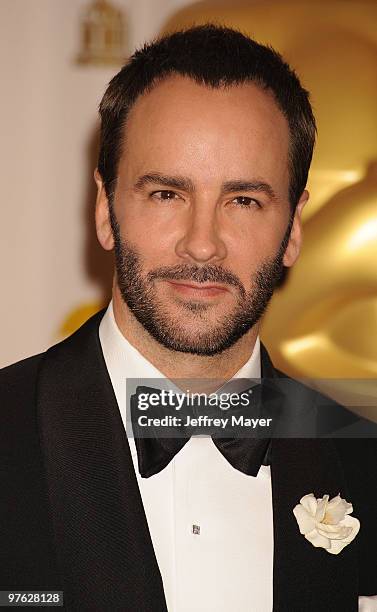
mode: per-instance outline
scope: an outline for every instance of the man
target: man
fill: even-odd
[[[97,180],[96,229],[101,246],[116,253],[112,303],[68,339],[45,352],[2,370],[4,498],[9,512],[2,522],[0,581],[2,589],[63,589],[66,610],[182,611],[348,611],[377,609],[377,585],[373,557],[376,545],[376,445],[374,440],[288,438],[236,439],[194,435],[180,443],[129,437],[126,384],[138,379],[180,380],[278,379],[278,375],[258,337],[260,319],[284,270],[295,263],[301,247],[301,213],[309,197],[305,188],[315,137],[315,123],[307,94],[292,71],[275,52],[230,29],[207,25],[168,36],[139,50],[110,83],[100,106],[101,138]],[[319,395],[300,386],[307,414],[320,414]],[[347,415],[342,425],[346,431],[356,419]]]

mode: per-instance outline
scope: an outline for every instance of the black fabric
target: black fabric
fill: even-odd
[[[103,357],[97,329],[105,311],[101,311],[69,338],[44,353],[0,371],[0,463],[1,479],[0,504],[0,589],[64,589],[65,610],[82,611],[167,612],[161,576],[154,551],[134,470],[127,438]],[[273,439],[270,446],[274,527],[274,612],[357,612],[357,595],[377,595],[377,579],[374,558],[377,547],[377,485],[376,439],[298,439]],[[317,496],[339,494],[354,504],[354,515],[361,520],[360,534],[338,556],[314,547],[300,534],[292,510],[303,495],[312,492]],[[261,351],[264,376],[282,376],[273,367],[263,345]],[[317,405],[319,395],[307,389],[307,409]]]
[[[361,528],[357,537],[358,541],[359,585],[359,593],[366,595],[377,595],[376,587],[377,579],[377,564],[375,560],[377,545],[377,489],[376,482],[377,460],[377,441],[373,439],[335,439],[334,443],[345,474],[347,475],[347,482],[349,493],[349,497],[353,505],[353,514],[360,520]]]
[[[37,355],[5,368],[0,371],[0,551],[0,590],[16,588],[40,590],[47,589],[61,589],[61,578],[57,568],[55,549],[49,511],[36,415],[35,401],[36,378],[43,355]]]

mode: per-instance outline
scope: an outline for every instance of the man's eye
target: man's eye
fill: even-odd
[[[259,202],[255,199],[247,196],[239,196],[235,198],[232,201],[237,203],[239,206],[244,207],[251,207],[255,205],[260,208],[260,206]]]
[[[179,197],[174,191],[166,190],[159,190],[161,191],[156,191],[151,194],[155,199],[168,201],[171,200],[177,199]]]

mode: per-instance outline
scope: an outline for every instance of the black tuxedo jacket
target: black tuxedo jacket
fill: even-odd
[[[161,576],[154,551],[136,478],[127,438],[103,356],[98,334],[102,310],[70,337],[42,354],[31,357],[6,368],[0,372],[1,392],[0,470],[1,474],[0,551],[0,589],[37,590],[63,590],[65,610],[109,612],[166,612],[166,605]],[[358,595],[377,595],[376,562],[377,540],[377,463],[376,440],[314,439],[273,439],[271,446],[271,464],[274,532],[274,612],[357,612]],[[353,503],[354,515],[361,521],[361,529],[355,540],[336,556],[314,547],[300,533],[292,510],[303,495],[313,492],[318,497],[340,495]],[[278,376],[263,346],[262,351],[262,376]],[[310,390],[307,402],[312,402],[316,394]]]

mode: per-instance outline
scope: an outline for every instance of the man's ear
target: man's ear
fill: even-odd
[[[109,214],[109,204],[102,178],[97,167],[94,172],[94,177],[97,187],[97,194],[95,212],[95,220],[97,237],[102,247],[106,250],[112,250],[114,246],[114,242]]]
[[[302,211],[309,198],[309,191],[304,190],[296,207],[289,240],[283,259],[284,266],[289,267],[293,266],[299,255],[302,243],[302,221],[301,219]]]

